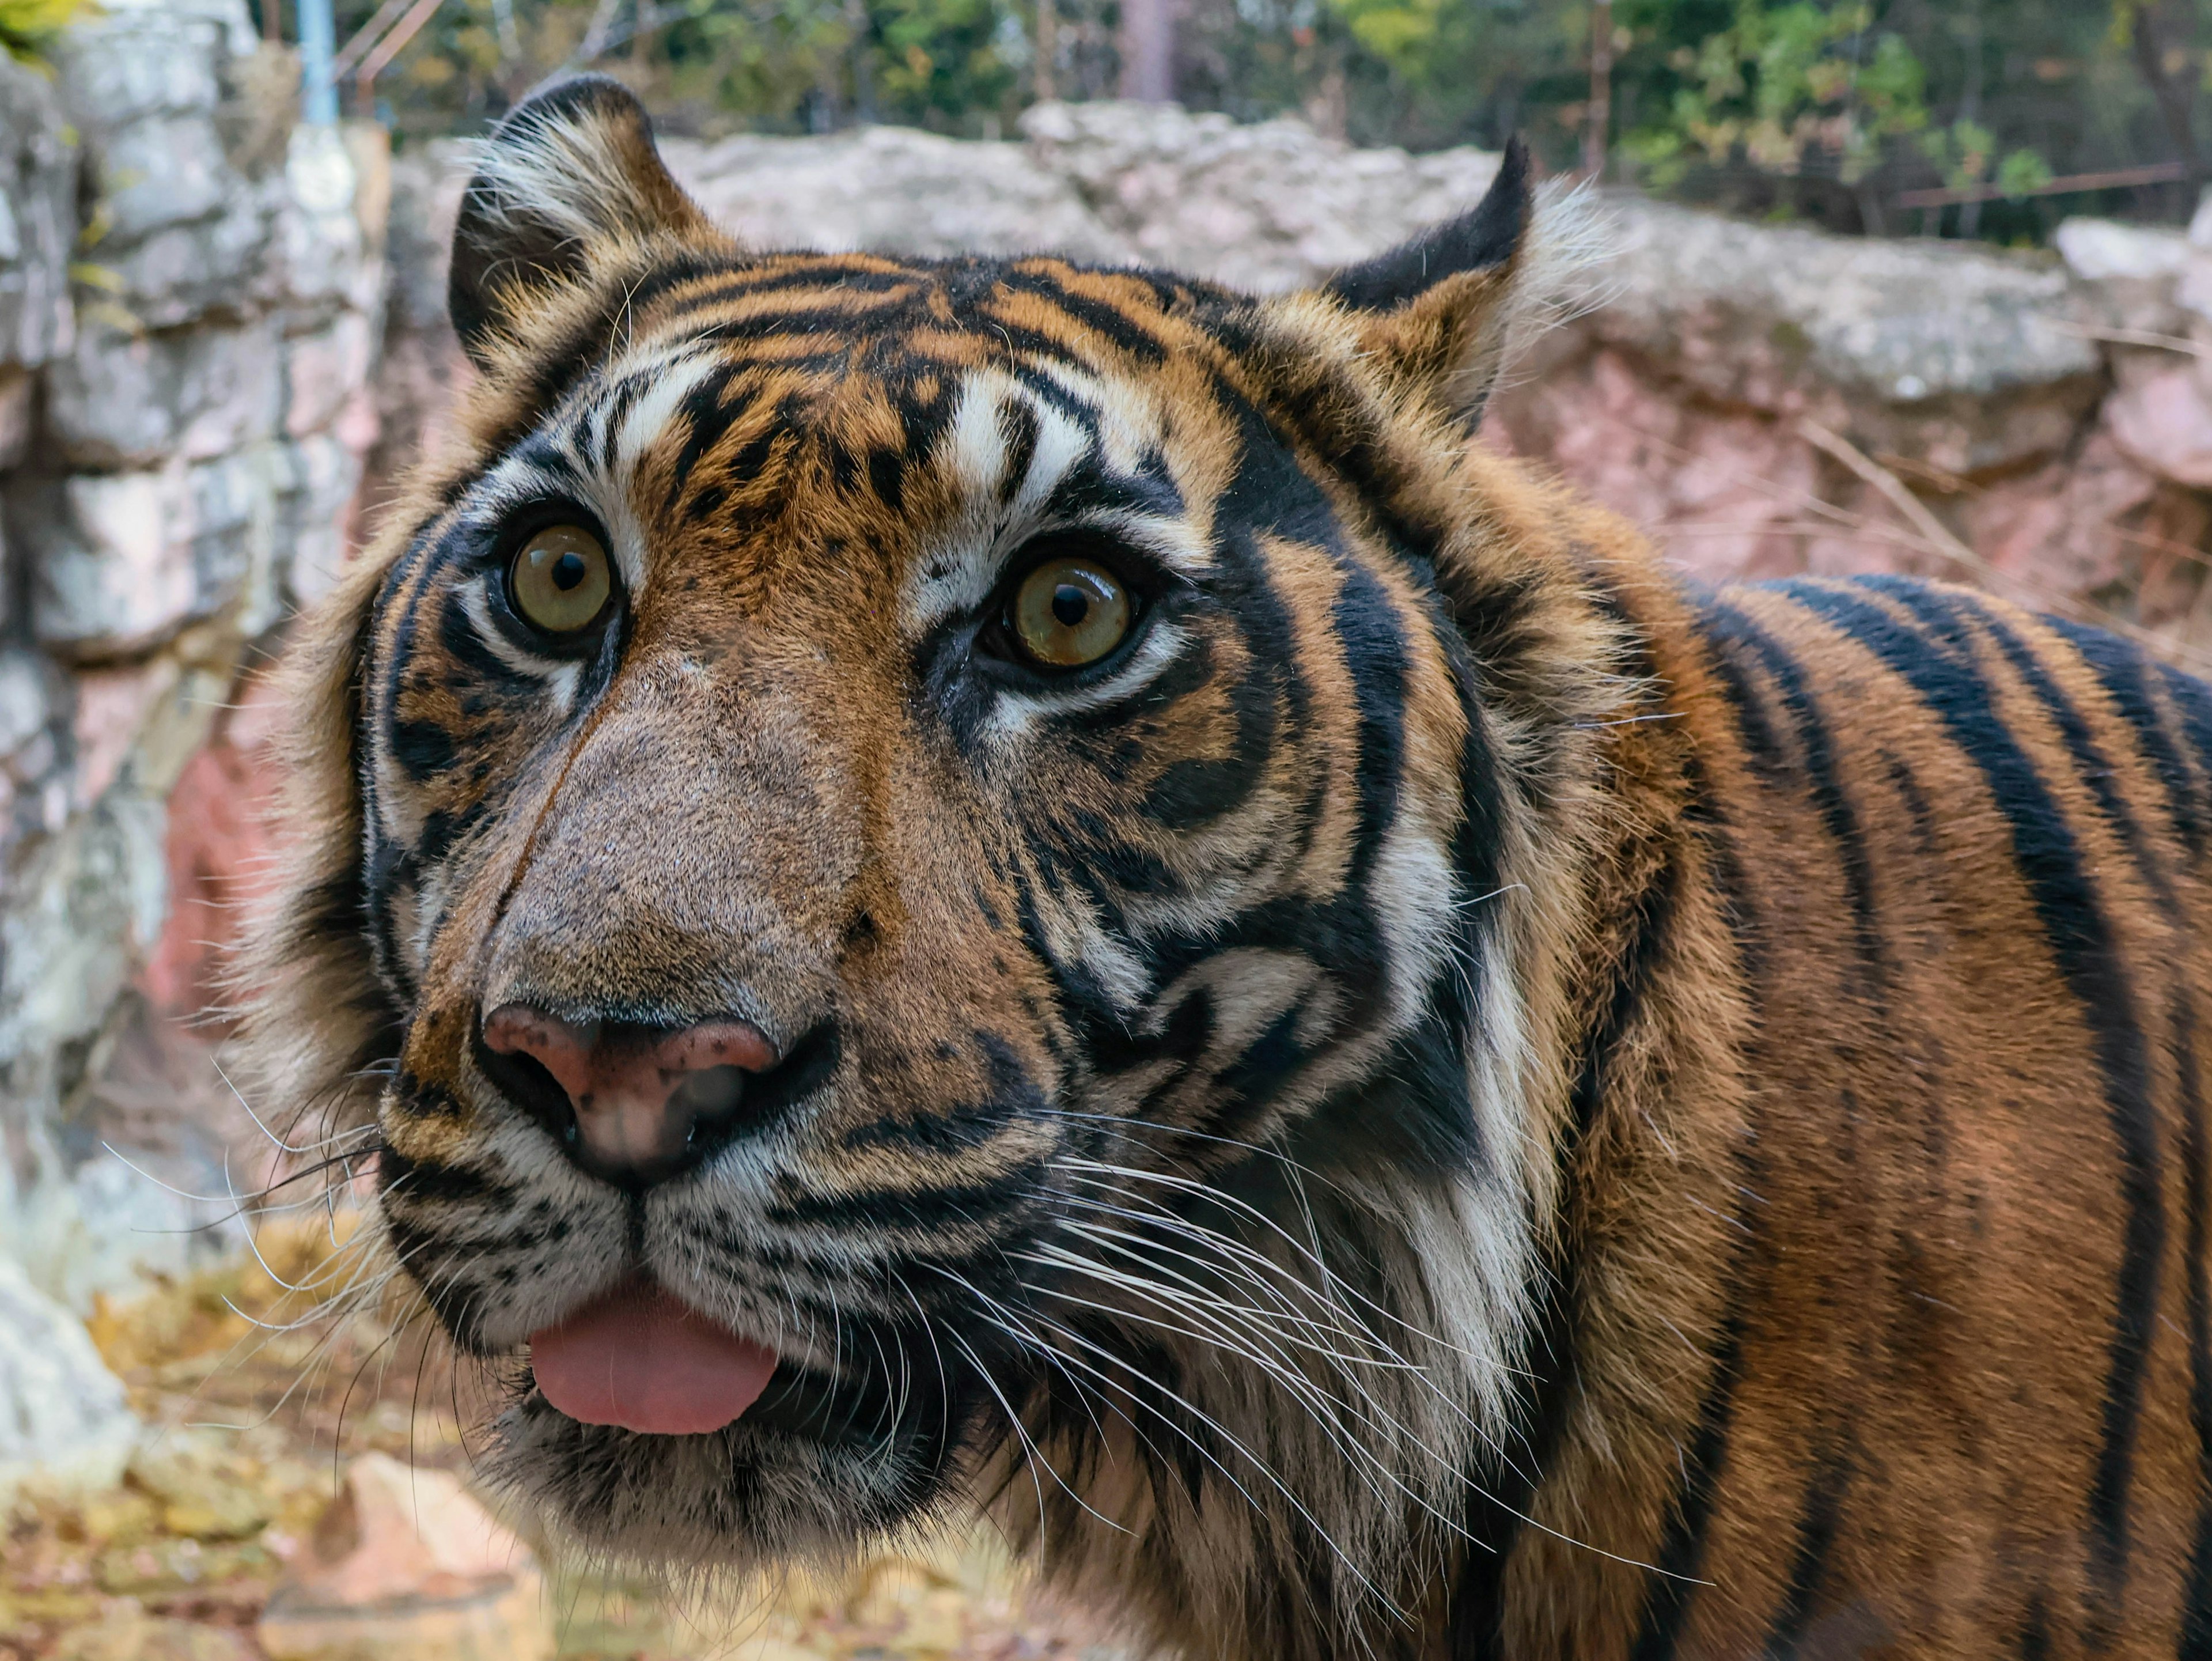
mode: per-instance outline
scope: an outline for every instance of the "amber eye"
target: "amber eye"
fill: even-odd
[[[508,571],[509,589],[514,608],[532,624],[552,634],[573,634],[592,624],[605,610],[613,587],[608,554],[595,534],[579,525],[561,523],[532,533],[515,556]]]
[[[1133,617],[1128,591],[1112,573],[1086,558],[1066,557],[1045,561],[1025,578],[1013,597],[1007,617],[1007,629],[1023,652],[1041,666],[1068,670],[1097,662],[1112,652],[1127,635]]]

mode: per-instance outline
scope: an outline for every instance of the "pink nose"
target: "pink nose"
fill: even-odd
[[[671,1032],[594,1023],[574,1025],[523,1004],[505,1004],[483,1022],[483,1043],[496,1056],[526,1056],[538,1063],[566,1094],[574,1123],[574,1153],[587,1169],[616,1180],[652,1182],[671,1174],[686,1160],[702,1128],[728,1122],[740,1109],[748,1074],[769,1070],[779,1059],[775,1047],[757,1028],[733,1019],[712,1020]]]

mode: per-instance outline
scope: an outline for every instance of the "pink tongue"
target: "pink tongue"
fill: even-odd
[[[531,1338],[532,1364],[538,1389],[556,1409],[578,1421],[657,1434],[696,1434],[719,1430],[738,1418],[763,1392],[777,1363],[776,1353],[721,1328],[649,1281],[632,1280]]]

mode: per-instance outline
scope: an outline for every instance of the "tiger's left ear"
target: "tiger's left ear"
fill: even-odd
[[[1321,289],[1353,310],[1365,353],[1381,361],[1392,378],[1423,386],[1459,414],[1469,430],[1475,426],[1510,350],[1528,281],[1532,225],[1535,217],[1528,149],[1517,137],[1509,142],[1492,183],[1477,207],[1372,259],[1337,272]]]
[[[729,246],[669,173],[658,152],[647,113],[631,91],[606,76],[580,76],[538,90],[505,117],[479,149],[477,168],[461,198],[452,250],[448,289],[449,317],[464,347],[480,367],[489,362],[494,339],[518,329],[544,292],[585,277],[594,262],[638,243],[672,238],[687,243]]]

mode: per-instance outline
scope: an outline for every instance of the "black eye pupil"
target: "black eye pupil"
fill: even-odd
[[[1050,609],[1055,619],[1065,627],[1074,628],[1082,623],[1090,610],[1091,599],[1082,589],[1075,585],[1063,583],[1056,587],[1052,597]]]
[[[572,591],[585,581],[588,574],[587,563],[579,553],[571,551],[562,553],[549,568],[548,574],[555,587],[564,593]]]

